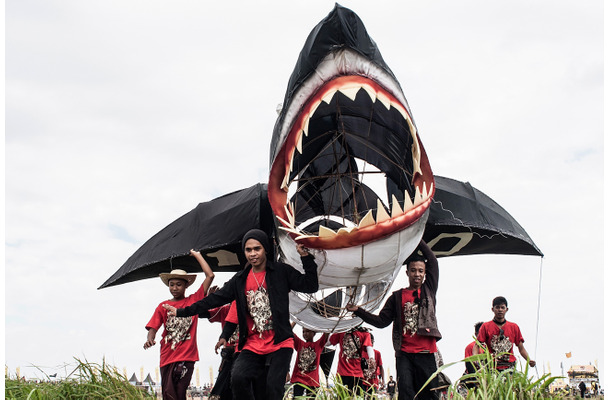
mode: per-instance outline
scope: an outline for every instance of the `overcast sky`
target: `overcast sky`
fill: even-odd
[[[334,1],[147,1],[6,0],[5,263],[5,363],[12,375],[18,366],[22,375],[44,378],[43,373],[65,376],[74,366],[74,357],[96,363],[104,359],[129,374],[154,373],[159,361],[159,346],[143,351],[146,324],[157,304],[170,296],[168,290],[158,278],[97,290],[143,242],[199,203],[267,180],[269,145],[278,103],[282,101],[289,77],[308,33],[333,7]],[[538,361],[537,373],[561,374],[560,365],[597,363],[603,373],[603,2],[575,0],[514,1],[408,1],[342,1],[358,14],[403,87],[434,173],[469,182],[504,207],[525,229],[545,255],[544,259],[522,256],[473,256],[441,259],[437,314],[443,338],[438,344],[446,363],[460,360],[477,321],[491,319],[491,299],[499,294],[509,298],[508,319],[520,325],[528,352]],[[201,384],[209,380],[209,367],[216,373],[221,358],[212,351],[221,327],[201,320],[198,332]],[[385,364],[395,376],[390,328],[374,331]],[[463,365],[448,370],[452,380],[462,375]],[[406,286],[406,276],[401,273],[393,288]],[[217,285],[230,277],[217,273]]]

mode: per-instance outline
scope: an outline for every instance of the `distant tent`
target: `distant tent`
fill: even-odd
[[[130,378],[128,382],[133,385],[137,385],[136,386],[140,384],[138,381],[135,373],[134,372],[131,378]]]
[[[143,384],[146,384],[154,387],[155,383],[152,379],[149,373],[145,379],[144,378]]]

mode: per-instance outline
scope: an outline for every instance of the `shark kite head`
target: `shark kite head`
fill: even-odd
[[[320,249],[335,249],[361,245],[392,234],[415,223],[428,208],[434,191],[433,175],[405,97],[397,80],[382,58],[374,41],[369,37],[361,20],[351,10],[338,6],[311,32],[290,79],[282,110],[276,123],[271,144],[271,162],[268,192],[271,206],[283,230],[308,247]],[[385,178],[385,194],[378,195],[366,182],[375,182],[375,178]]]
[[[422,237],[428,210],[434,191],[434,178],[405,97],[396,78],[384,61],[375,43],[369,36],[360,18],[349,9],[336,5],[329,15],[312,30],[302,50],[289,82],[282,108],[274,128],[271,144],[268,198],[277,221],[280,249],[288,260],[299,264],[295,251],[291,250],[296,241],[318,252],[319,278],[321,287],[348,287],[352,297],[362,295],[356,288],[360,285],[386,283],[374,290],[369,287],[369,294],[387,290],[396,275],[396,268],[401,265]]]

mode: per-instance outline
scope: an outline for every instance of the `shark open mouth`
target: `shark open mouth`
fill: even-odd
[[[434,193],[434,180],[427,158],[408,109],[398,98],[403,96],[399,86],[389,88],[393,81],[385,75],[383,87],[376,79],[359,74],[343,74],[335,72],[335,76],[322,82],[314,89],[312,83],[293,97],[301,100],[289,126],[285,129],[283,145],[278,150],[271,167],[268,195],[272,209],[279,222],[279,228],[285,231],[294,239],[312,248],[325,249],[336,249],[360,245],[388,236],[409,226],[419,219],[428,208]],[[360,62],[347,63],[363,65],[360,56],[345,49],[330,58],[336,60],[354,59]]]

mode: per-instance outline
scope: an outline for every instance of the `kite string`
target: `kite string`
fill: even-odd
[[[538,337],[539,333],[540,310],[541,301],[542,281],[542,276],[543,256],[540,260],[539,275],[539,281],[537,305],[536,328],[535,341],[534,356],[534,360],[538,359],[537,358]],[[538,375],[538,370],[535,366],[536,372],[537,377]]]

